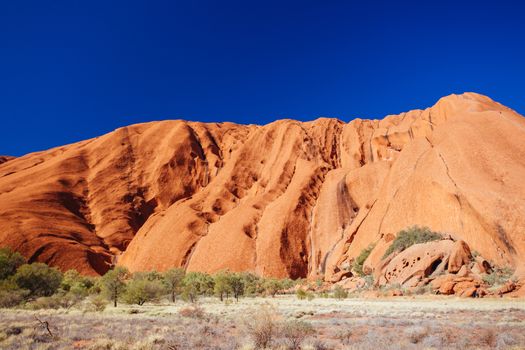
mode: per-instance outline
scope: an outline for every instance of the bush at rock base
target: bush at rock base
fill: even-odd
[[[413,226],[399,232],[393,242],[385,252],[383,259],[387,257],[394,252],[400,252],[415,244],[424,243],[443,239],[443,235],[440,233],[431,231],[428,227]]]

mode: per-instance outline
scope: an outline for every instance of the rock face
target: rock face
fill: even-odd
[[[484,96],[468,93],[445,97],[432,107],[375,120],[356,119],[347,124],[335,119],[320,119],[310,122],[280,120],[264,126],[164,121],[129,126],[97,138],[13,159],[0,165],[0,245],[9,245],[33,261],[41,261],[65,269],[74,268],[86,274],[104,273],[112,264],[123,265],[134,271],[182,266],[189,270],[212,272],[225,268],[252,271],[262,275],[300,277],[324,276],[327,281],[338,277],[369,243],[378,243],[367,264],[374,268],[398,230],[417,224],[450,234],[495,263],[525,269],[525,140],[525,118]]]
[[[0,154],[0,164],[4,163],[10,160],[14,159],[14,157],[8,156],[1,156]]]
[[[457,255],[457,246],[452,240],[443,240],[435,242],[416,244],[405,250],[391,259],[376,279],[379,285],[394,284],[405,285],[408,287],[414,287],[418,285],[421,280],[436,272],[443,272],[450,268],[452,256]]]

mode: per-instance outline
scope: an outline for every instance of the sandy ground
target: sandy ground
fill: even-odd
[[[313,330],[303,343],[302,349],[521,349],[525,349],[525,301],[513,299],[464,299],[443,297],[430,299],[426,297],[381,299],[348,299],[342,300],[319,298],[311,300],[299,300],[292,296],[279,296],[275,298],[243,298],[239,302],[231,301],[222,303],[215,298],[202,298],[197,305],[204,315],[192,315],[193,306],[182,301],[172,304],[109,307],[103,312],[86,312],[79,309],[30,311],[24,310],[0,310],[0,349],[7,349],[253,349],[253,334],[249,327],[263,310],[271,312],[277,325],[294,320],[301,320],[311,325]],[[273,337],[272,349],[284,349],[290,344],[284,335],[278,333]],[[36,320],[35,316],[41,320],[49,322],[51,334]],[[182,309],[189,312],[190,316],[182,316]]]

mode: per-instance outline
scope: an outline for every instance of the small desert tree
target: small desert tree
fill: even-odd
[[[139,274],[134,274],[133,278],[127,283],[126,289],[123,295],[123,299],[126,303],[131,304],[135,304],[142,305],[146,302],[155,301],[159,299],[166,291],[165,287],[161,280],[157,278],[148,278],[147,274],[137,273]]]
[[[219,297],[222,302],[224,298],[224,295],[227,299],[233,292],[232,287],[230,283],[230,279],[231,275],[228,271],[220,271],[213,276],[214,284],[214,291],[215,295]]]
[[[283,285],[281,280],[274,278],[268,278],[264,280],[263,285],[264,289],[267,293],[273,297],[283,288]]]
[[[79,294],[85,296],[89,293],[90,289],[94,286],[95,283],[93,278],[81,275],[77,270],[72,269],[65,272],[60,286],[62,290],[76,294]]]
[[[183,297],[193,303],[196,301],[199,295],[209,294],[213,293],[214,289],[214,282],[212,277],[206,274],[198,272],[190,272],[185,275],[183,282]]]
[[[167,271],[163,274],[163,280],[167,290],[171,297],[171,301],[175,303],[176,296],[180,291],[185,274],[185,271],[181,268],[174,268]]]
[[[261,293],[264,291],[263,284],[263,280],[255,274],[248,272],[242,272],[238,274],[242,281],[243,286],[245,295],[253,296]]]
[[[263,305],[252,314],[249,315],[245,320],[245,326],[248,334],[254,344],[255,349],[265,349],[270,348],[275,337],[278,336],[280,316],[274,308],[268,305]]]
[[[126,281],[129,276],[129,273],[127,269],[123,267],[116,267],[116,268],[107,272],[100,280],[102,292],[114,303],[114,307],[117,307],[118,300],[120,296],[124,293],[126,286]]]
[[[0,248],[0,280],[3,280],[15,274],[17,269],[22,265],[26,263],[25,259],[20,253],[14,252],[8,248]]]
[[[19,287],[30,291],[30,296],[50,296],[57,291],[61,283],[63,277],[61,272],[55,268],[50,267],[43,263],[35,263],[31,264],[25,264],[19,267],[13,278],[13,280]]]
[[[245,289],[244,281],[242,275],[238,273],[232,273],[229,278],[229,282],[233,295],[238,302],[239,297],[243,295],[244,295]]]
[[[302,344],[306,338],[314,333],[314,330],[311,324],[304,321],[296,320],[291,320],[283,323],[281,327],[281,333],[284,338],[287,345],[287,349],[294,350],[300,350]]]

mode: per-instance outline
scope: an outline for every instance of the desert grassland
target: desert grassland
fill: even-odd
[[[296,345],[290,335],[280,330],[280,325],[298,320],[309,326],[300,345],[302,349],[525,349],[525,301],[516,299],[462,299],[450,297],[401,297],[384,299],[344,299],[318,298],[311,300],[298,300],[294,295],[272,297],[241,298],[238,302],[231,300],[222,303],[216,298],[201,298],[196,306],[183,302],[139,306],[122,305],[116,308],[108,307],[104,312],[86,312],[79,309],[40,310],[0,309],[0,349],[233,349],[255,349],[254,334],[262,330],[254,326],[263,319],[276,325],[270,333],[269,349],[293,349]],[[49,323],[51,334],[38,322],[36,318]]]

